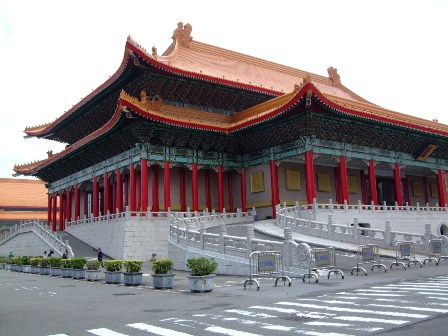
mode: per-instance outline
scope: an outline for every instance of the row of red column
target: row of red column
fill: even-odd
[[[148,211],[148,159],[141,159],[140,188],[137,188],[137,176],[135,167],[132,162],[129,167],[129,177],[125,181],[125,205],[130,207],[130,211],[135,212],[139,207],[142,212]],[[59,230],[64,230],[66,221],[72,220],[72,212],[71,188],[67,188],[65,192],[61,191],[48,196],[48,223],[52,223],[52,229],[56,232],[57,214],[57,201],[58,195],[60,200],[59,219]],[[119,213],[123,211],[123,184],[121,170],[116,169],[116,181],[113,185],[113,205],[111,210],[110,198],[111,192],[109,173],[104,173],[103,178],[103,210],[104,214],[116,209]],[[165,212],[171,206],[171,180],[170,161],[164,161],[164,196]],[[152,165],[152,172],[152,212],[159,212],[158,166]],[[199,211],[198,172],[198,164],[192,164],[192,211]],[[95,219],[100,213],[99,194],[100,194],[98,177],[94,176],[92,183],[93,187],[92,194],[92,215]],[[220,164],[218,168],[218,211],[222,212],[224,208],[224,195],[223,168]],[[185,168],[179,168],[180,176],[180,195],[181,211],[186,211]],[[210,173],[208,169],[205,173],[205,183],[206,205],[207,209],[211,210],[211,194]],[[241,170],[241,189],[242,211],[247,211],[246,200],[245,169]],[[78,219],[80,215],[80,191],[77,184],[74,187],[74,205],[75,209],[74,218]],[[233,212],[232,172],[228,176],[228,193],[229,207]],[[84,189],[85,195],[84,215],[87,216],[87,193]]]

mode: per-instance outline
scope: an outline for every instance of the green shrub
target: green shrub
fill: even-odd
[[[157,259],[152,262],[152,269],[155,275],[156,274],[166,274],[171,273],[171,272],[173,269],[173,264],[174,264],[172,259]]]
[[[88,270],[98,270],[100,265],[101,265],[100,261],[96,260],[88,260],[86,264],[87,271]]]
[[[105,263],[104,264],[106,271],[113,272],[121,271],[123,265],[123,261],[121,260],[107,260],[103,262]]]
[[[28,256],[25,256],[21,257],[22,266],[23,265],[30,265],[30,257]]]
[[[49,262],[47,258],[39,258],[39,266],[44,267],[49,267]]]
[[[140,272],[142,268],[143,264],[143,261],[139,260],[128,260],[124,261],[124,266],[126,270],[126,272],[131,273],[136,272]]]
[[[49,263],[51,267],[61,267],[61,263],[62,259],[61,257],[53,257],[55,258],[51,257],[53,258],[49,258]]]
[[[61,267],[64,268],[71,268],[70,263],[70,259],[62,259],[61,262]]]
[[[215,272],[218,266],[218,264],[213,257],[209,259],[204,257],[199,257],[197,258],[191,258],[187,260],[187,268],[191,270],[190,271],[192,276],[198,276],[207,275],[211,274]]]
[[[41,258],[30,258],[30,265],[33,266],[38,266],[39,262],[39,259]]]
[[[73,258],[71,259],[70,260],[70,267],[74,269],[83,269],[87,261],[85,258]]]

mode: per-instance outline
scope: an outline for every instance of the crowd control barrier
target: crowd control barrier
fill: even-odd
[[[437,266],[439,265],[440,260],[448,260],[448,256],[444,251],[443,247],[444,241],[441,239],[431,239],[428,244],[429,256],[423,262],[424,266],[428,260],[428,262],[430,262],[435,261]]]
[[[284,275],[283,265],[282,258],[282,253],[278,251],[257,251],[251,253],[249,258],[250,268],[250,278],[244,282],[244,289],[246,289],[246,286],[256,284],[259,291],[260,285],[257,279],[253,277],[269,277],[276,276],[275,282],[275,286],[277,286],[278,280],[282,280],[284,282],[284,286],[288,280],[288,286],[291,287],[291,279],[287,276]]]
[[[397,242],[396,245],[396,256],[395,260],[396,261],[391,264],[390,269],[392,269],[394,265],[395,266],[399,266],[401,265],[406,271],[406,269],[405,263],[406,261],[409,268],[411,264],[418,265],[423,268],[423,263],[422,265],[421,261],[417,260],[415,256],[414,247],[412,242]]]
[[[383,268],[386,273],[387,271],[387,267],[379,261],[379,249],[377,245],[373,244],[366,245],[362,245],[358,246],[357,251],[357,265],[350,271],[352,276],[356,270],[356,275],[359,275],[359,272],[362,271],[366,277],[367,273],[365,269],[360,265],[372,264],[371,271],[373,272],[374,268],[376,267],[380,270]]]
[[[327,279],[330,279],[330,275],[333,273],[342,275],[342,279],[344,279],[344,274],[341,270],[336,268],[335,248],[330,247],[328,248],[314,248],[310,250],[310,253],[308,273],[304,274],[302,279],[304,283],[307,278],[310,282],[311,278],[316,278],[315,282],[317,283],[319,279],[319,273],[324,271],[328,271]]]

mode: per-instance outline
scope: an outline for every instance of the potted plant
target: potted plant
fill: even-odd
[[[105,260],[104,263],[105,271],[103,271],[105,276],[105,282],[108,283],[120,283],[121,279],[121,270],[123,265],[123,261],[121,260]]]
[[[66,278],[71,277],[73,276],[72,271],[73,271],[70,265],[70,259],[62,259],[61,262],[61,271],[62,277]]]
[[[143,265],[143,261],[139,260],[128,260],[124,261],[124,266],[127,272],[123,272],[123,276],[124,284],[127,285],[140,285],[142,281],[142,274],[141,270]]]
[[[95,281],[99,280],[100,276],[101,270],[99,270],[100,265],[101,265],[100,261],[94,259],[92,260],[88,260],[86,264],[86,279],[89,281]]]
[[[50,274],[50,270],[49,261],[47,258],[39,258],[40,274],[43,275],[48,275]]]
[[[21,258],[19,257],[15,257],[11,258],[11,270],[17,272],[21,272],[22,270]]]
[[[173,279],[176,274],[172,273],[174,263],[172,259],[164,258],[166,259],[158,259],[152,261],[152,268],[153,274],[151,274],[153,282],[153,287],[157,289],[169,289],[173,287]]]
[[[60,257],[56,257],[52,258],[49,258],[50,270],[50,275],[53,276],[62,276],[62,271],[61,264],[62,258]]]
[[[30,258],[31,273],[33,274],[37,274],[40,273],[39,259],[41,259],[37,257],[33,257],[35,258]]]
[[[211,292],[214,287],[214,280],[215,274],[212,274],[217,270],[218,264],[213,257],[209,259],[205,257],[199,257],[195,258],[191,258],[187,259],[187,267],[190,271],[190,275],[186,277],[189,279],[189,287],[192,292]]]
[[[71,258],[70,261],[70,266],[72,269],[72,275],[74,279],[81,279],[85,278],[85,271],[84,267],[87,262],[88,261],[84,258]]]
[[[28,256],[22,256],[21,258],[22,268],[22,272],[27,273],[31,273],[30,257]]]

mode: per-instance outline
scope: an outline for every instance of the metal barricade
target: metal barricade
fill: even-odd
[[[251,253],[249,258],[250,268],[250,278],[244,282],[244,289],[246,289],[246,286],[256,284],[259,291],[260,285],[258,281],[254,277],[269,277],[276,276],[275,285],[277,287],[278,280],[282,280],[285,286],[286,281],[289,282],[288,286],[291,287],[291,279],[287,276],[284,275],[282,256],[282,253],[278,251],[257,251]]]
[[[414,249],[413,243],[411,242],[397,242],[396,245],[396,256],[395,260],[396,261],[391,264],[390,269],[392,269],[394,265],[395,266],[399,266],[401,265],[406,271],[406,267],[404,262],[407,262],[409,268],[411,264],[417,264],[421,267],[423,267],[423,265],[420,261],[416,259]]]
[[[426,264],[427,260],[429,262],[435,261],[436,262],[436,266],[438,266],[440,261],[446,259],[444,260],[448,260],[448,255],[444,252],[444,248],[443,247],[444,241],[441,239],[433,239],[428,242],[429,256],[423,262],[423,264]]]
[[[342,275],[342,279],[344,279],[344,274],[341,270],[336,268],[335,248],[330,247],[328,248],[314,248],[310,250],[309,266],[308,273],[304,274],[302,279],[304,283],[306,278],[310,279],[314,277],[316,278],[315,282],[317,283],[319,279],[319,272],[328,271],[327,277],[330,279],[330,275],[333,273]]]
[[[367,273],[365,269],[359,265],[372,264],[371,271],[373,271],[376,266],[380,271],[382,267],[386,273],[387,271],[387,267],[379,261],[379,250],[377,245],[373,244],[369,244],[367,245],[362,245],[358,246],[357,251],[357,266],[350,271],[352,276],[355,270],[357,276],[361,270],[365,275],[367,277]]]

